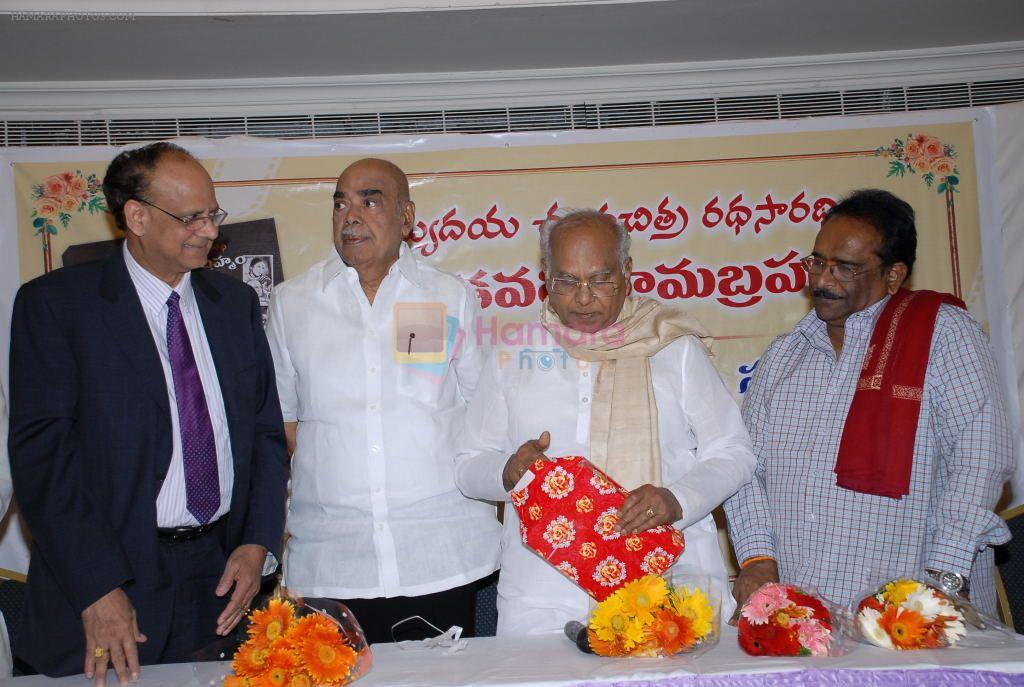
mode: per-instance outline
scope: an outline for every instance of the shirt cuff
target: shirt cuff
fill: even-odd
[[[737,560],[743,562],[758,557],[770,558],[774,560],[778,561],[776,554],[773,537],[767,532],[759,532],[745,536],[741,539],[733,539],[733,545]]]
[[[678,483],[666,486],[676,499],[682,511],[682,515],[675,525],[680,529],[684,529],[703,519],[714,509],[708,510],[706,501],[700,494],[693,491],[687,486],[682,486]]]
[[[470,458],[459,462],[456,467],[456,484],[465,496],[470,498],[490,500],[500,502],[510,500],[510,494],[504,490],[502,473],[509,458],[506,454],[495,451],[482,451]]]
[[[265,577],[273,573],[277,570],[279,564],[277,559],[273,554],[268,551],[265,558],[262,571],[261,576]]]
[[[969,579],[974,558],[973,554],[969,556],[962,551],[951,546],[933,543],[933,549],[927,559],[924,569],[961,574],[965,579]]]
[[[762,555],[754,556],[744,559],[740,564],[740,568],[742,569],[754,563],[768,561],[776,562],[774,556]]]

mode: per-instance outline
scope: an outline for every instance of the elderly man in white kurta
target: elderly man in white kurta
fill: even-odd
[[[687,546],[674,568],[683,574],[706,575],[721,597],[725,614],[734,610],[711,511],[750,479],[756,460],[737,406],[712,365],[701,341],[702,328],[681,312],[630,294],[629,235],[613,217],[590,211],[578,211],[548,222],[541,230],[541,250],[550,294],[542,316],[543,329],[532,327],[528,349],[494,351],[482,375],[459,441],[456,480],[465,495],[508,502],[508,494],[533,461],[551,456],[584,455],[631,491],[621,510],[620,531],[635,532],[670,523],[684,531]],[[567,621],[586,618],[589,601],[587,594],[522,544],[515,509],[505,508],[498,596],[498,635],[559,631]]]
[[[405,174],[390,162],[370,159],[354,163],[341,174],[334,197],[333,219],[335,250],[329,258],[276,288],[267,325],[292,459],[292,485],[287,524],[289,536],[284,561],[284,582],[288,589],[303,596],[338,598],[351,607],[371,642],[392,641],[392,623],[417,614],[443,629],[456,624],[472,635],[475,593],[474,582],[494,571],[497,562],[499,529],[493,505],[463,497],[454,483],[455,441],[486,355],[473,335],[480,312],[474,295],[461,279],[418,261],[403,241],[413,226],[414,211]]]

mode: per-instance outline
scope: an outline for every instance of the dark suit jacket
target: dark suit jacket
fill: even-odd
[[[172,617],[168,572],[158,564],[156,500],[171,459],[172,442],[169,400],[159,354],[120,250],[111,259],[58,270],[28,282],[17,292],[12,323],[9,451],[15,492],[34,539],[28,578],[28,594],[16,654],[49,676],[82,672],[85,646],[80,612],[119,585],[135,606],[141,631],[149,637],[139,648],[142,662],[153,663],[166,638]],[[227,526],[228,550],[245,543],[261,544],[280,559],[288,469],[272,360],[263,330],[258,300],[251,287],[212,271],[198,270],[192,273],[192,283],[224,398],[234,463],[234,480]]]

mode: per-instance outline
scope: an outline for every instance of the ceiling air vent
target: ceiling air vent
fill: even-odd
[[[118,145],[186,136],[218,138],[239,135],[285,139],[363,136],[383,134],[494,133],[546,130],[570,130],[660,126],[738,120],[860,115],[992,105],[1024,100],[1024,79],[879,88],[670,100],[567,104],[525,107],[372,113],[152,119],[0,121],[0,142],[4,146]]]

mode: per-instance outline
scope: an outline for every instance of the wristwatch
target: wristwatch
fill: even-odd
[[[957,596],[966,586],[966,580],[963,575],[954,572],[934,570],[927,571],[938,584],[941,590],[949,596]]]

